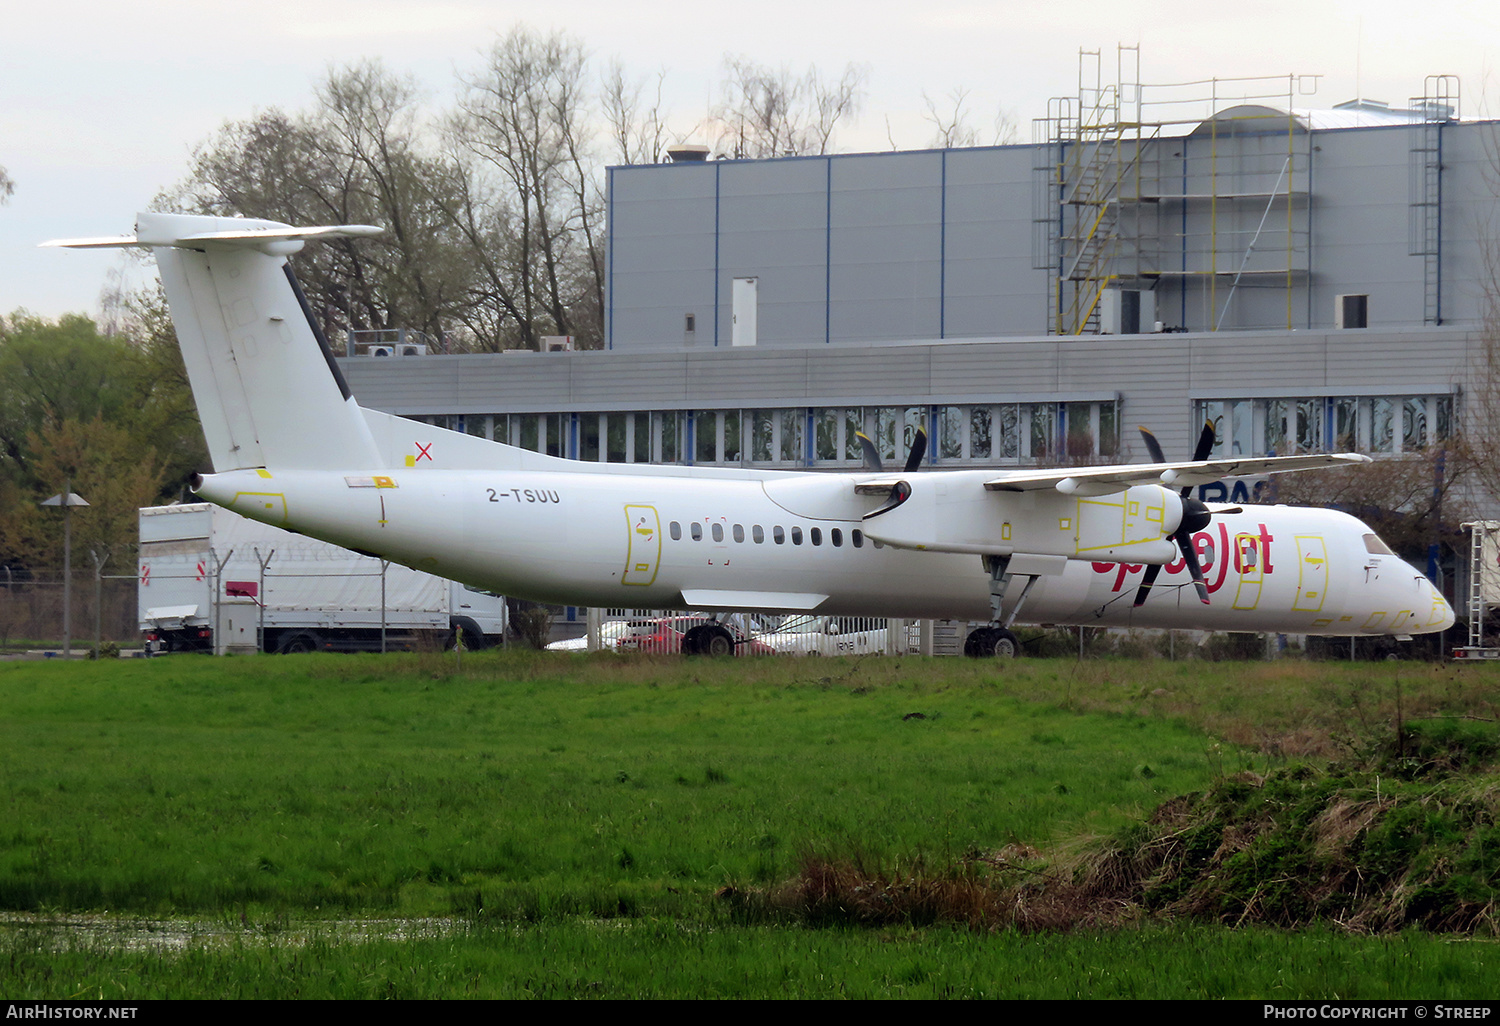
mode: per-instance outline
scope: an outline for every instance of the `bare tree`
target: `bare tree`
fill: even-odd
[[[393,76],[374,61],[333,70],[317,90],[317,102],[311,112],[292,116],[274,108],[243,122],[231,123],[195,151],[188,179],[158,201],[170,208],[214,215],[260,217],[294,224],[367,223],[386,227],[386,235],[370,241],[338,240],[306,249],[294,259],[298,277],[329,334],[347,328],[419,328],[437,336],[467,292],[466,264],[453,245],[454,234],[438,200],[454,173],[440,156],[422,152],[417,93],[411,81]]]
[[[836,82],[825,81],[813,67],[803,75],[794,75],[788,68],[770,69],[742,57],[725,57],[724,99],[711,110],[710,123],[718,132],[715,149],[723,156],[742,159],[830,153],[838,124],[856,117],[863,101],[866,70],[850,64]]]
[[[948,148],[974,146],[978,141],[978,131],[968,123],[968,112],[964,107],[970,91],[961,87],[957,87],[945,97],[951,106],[940,110],[933,98],[924,91],[922,95],[925,108],[924,119],[933,124],[936,130],[936,134],[931,144],[936,147]]]
[[[664,69],[657,72],[649,107],[643,99],[644,81],[628,79],[622,63],[616,58],[611,64],[602,81],[601,102],[615,159],[626,165],[659,163],[664,158],[668,142],[668,136],[662,96],[666,73]]]
[[[0,204],[7,202],[9,197],[14,191],[14,183],[4,167],[0,167]]]
[[[440,201],[455,176],[441,158],[421,153],[416,116],[419,96],[411,79],[392,76],[377,62],[369,61],[333,72],[318,90],[320,120],[326,147],[341,171],[339,197],[347,206],[342,215],[386,228],[381,245],[367,249],[365,261],[381,287],[384,322],[373,327],[418,327],[436,339],[442,337],[444,316],[451,314],[466,288],[464,262],[454,246],[455,237]]]
[[[937,129],[929,145],[944,148],[969,147],[981,145],[1000,145],[1016,141],[1016,132],[1013,120],[1003,111],[996,114],[993,124],[993,134],[987,139],[981,136],[981,131],[970,123],[971,111],[966,108],[970,92],[966,87],[956,87],[945,96],[945,105],[940,108],[937,102],[924,91],[922,95],[925,107],[924,118]]]
[[[480,71],[460,78],[464,91],[449,127],[450,148],[460,156],[468,181],[458,223],[473,239],[511,236],[509,278],[502,290],[498,278],[489,284],[497,298],[505,291],[521,344],[535,348],[541,333],[577,335],[586,346],[602,338],[603,274],[600,228],[603,216],[602,192],[595,175],[587,117],[587,56],[582,45],[558,32],[543,37],[520,27],[492,46]]]

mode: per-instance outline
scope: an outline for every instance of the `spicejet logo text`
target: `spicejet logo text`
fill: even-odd
[[[1239,532],[1231,536],[1226,525],[1222,523],[1192,535],[1192,543],[1209,592],[1213,593],[1222,587],[1232,566],[1236,575],[1257,574],[1271,574],[1274,570],[1271,545],[1275,539],[1264,523],[1258,524],[1258,533]],[[1145,571],[1145,564],[1092,562],[1095,573],[1116,575],[1110,591],[1122,591],[1129,576]],[[1185,561],[1180,558],[1164,565],[1163,572],[1168,576],[1185,571]],[[1219,558],[1226,551],[1230,558]]]

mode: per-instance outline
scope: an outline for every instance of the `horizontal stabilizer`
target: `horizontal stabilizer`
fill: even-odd
[[[288,255],[298,251],[305,240],[349,237],[366,237],[381,234],[384,230],[378,226],[360,225],[316,226],[299,228],[266,221],[242,221],[246,227],[223,231],[195,232],[161,231],[161,227],[172,227],[172,219],[153,219],[138,228],[137,235],[131,236],[52,240],[41,244],[45,247],[80,248],[97,248],[164,247],[190,249],[241,247],[257,248],[273,255]]]

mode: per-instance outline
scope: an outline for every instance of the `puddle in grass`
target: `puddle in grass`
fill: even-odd
[[[450,936],[465,927],[463,921],[447,918],[284,921],[161,919],[105,914],[57,914],[0,913],[0,929],[12,935],[31,934],[53,948],[98,946],[120,951],[182,951],[193,947],[252,943],[302,945],[317,940],[350,943],[384,940],[410,940]]]

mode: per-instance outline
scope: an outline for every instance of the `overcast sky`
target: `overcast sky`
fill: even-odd
[[[436,105],[451,97],[453,73],[477,64],[479,51],[517,24],[567,31],[585,43],[599,70],[615,55],[636,75],[666,71],[667,105],[682,126],[700,118],[719,87],[726,52],[800,72],[811,64],[833,77],[851,62],[869,69],[864,115],[838,138],[844,151],[928,145],[933,129],[922,120],[924,91],[935,99],[966,88],[972,124],[987,130],[1001,110],[1011,115],[1024,142],[1050,97],[1077,95],[1080,49],[1102,49],[1112,79],[1116,44],[1140,44],[1142,82],[1169,83],[1242,76],[1318,75],[1315,94],[1298,96],[1297,106],[1328,107],[1359,95],[1398,104],[1421,92],[1427,74],[1457,74],[1462,83],[1464,117],[1486,115],[1493,55],[1500,44],[1500,6],[1492,0],[1334,2],[1271,0],[1247,5],[1180,0],[1045,3],[1008,0],[876,0],[734,4],[679,0],[431,0],[139,0],[125,5],[83,0],[6,1],[0,15],[0,159],[17,188],[0,213],[0,313],[23,308],[45,316],[96,311],[101,286],[119,255],[35,249],[48,238],[124,233],[157,193],[183,178],[191,150],[225,124],[270,107],[301,110],[329,67],[373,56],[418,80]]]

